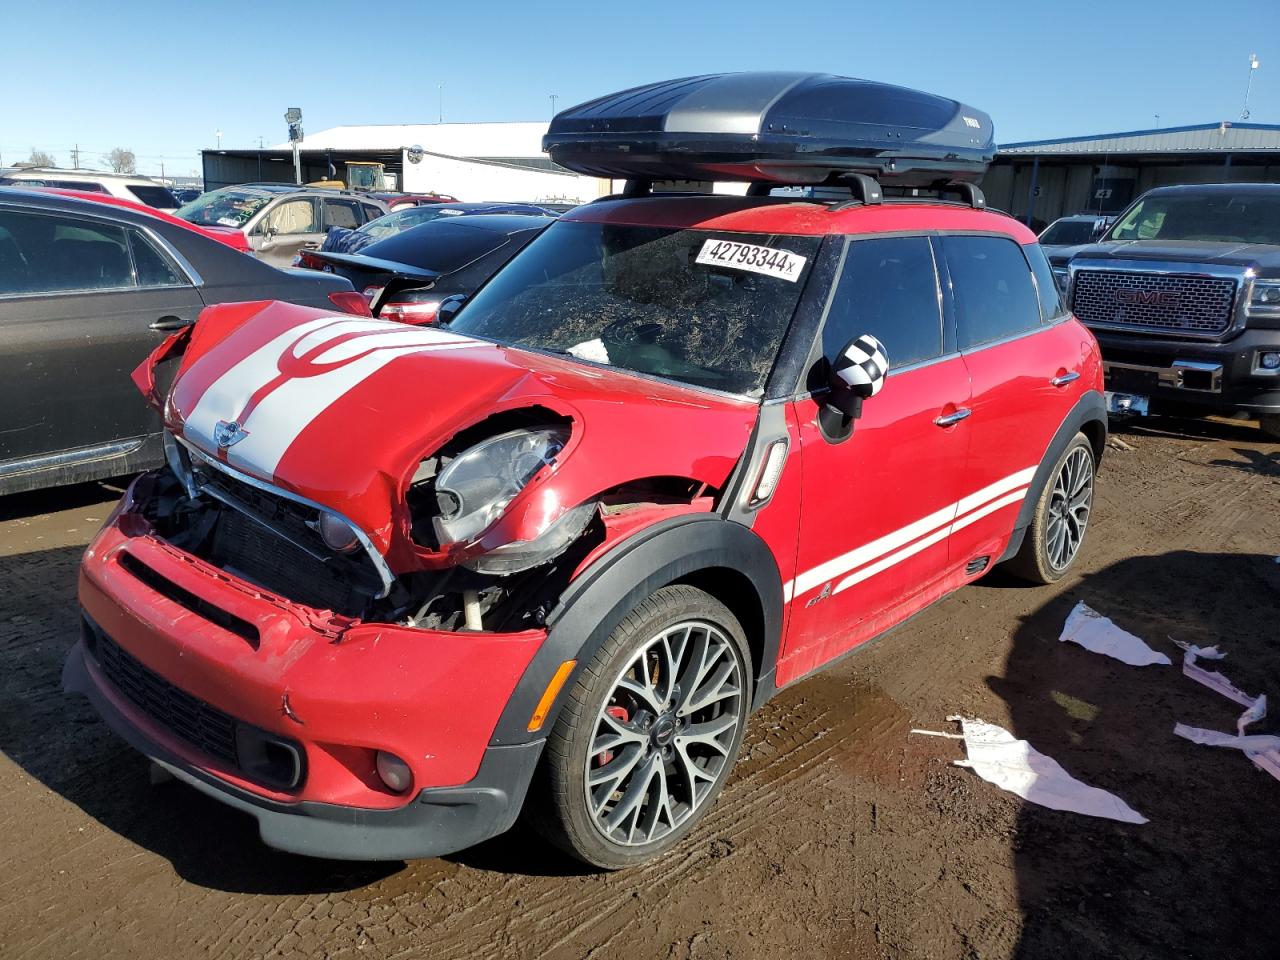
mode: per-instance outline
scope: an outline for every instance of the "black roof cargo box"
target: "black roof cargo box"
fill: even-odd
[[[988,115],[953,100],[889,84],[816,73],[754,72],[707,75],[666,81],[618,92],[562,111],[554,117],[542,144],[555,162],[573,171],[601,177],[638,180],[727,180],[797,184],[838,183],[842,175],[859,172],[900,186],[933,186],[950,181],[974,181],[981,176],[994,154],[993,126]]]

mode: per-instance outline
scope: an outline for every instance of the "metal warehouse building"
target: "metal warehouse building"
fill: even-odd
[[[1001,145],[981,185],[989,204],[1038,227],[1061,216],[1087,212],[1118,213],[1144,191],[1160,185],[1217,182],[1280,182],[1280,125],[1223,122]]]
[[[409,192],[438,192],[466,201],[510,200],[587,202],[609,191],[609,182],[582,176],[556,166],[541,150],[541,140],[549,125],[545,122],[342,125],[307,136],[299,143],[303,183],[330,178],[345,179],[346,161],[373,161],[383,163],[387,172],[395,175],[398,187]],[[203,154],[205,189],[249,182],[295,182],[291,146],[287,143],[262,149],[206,150]]]

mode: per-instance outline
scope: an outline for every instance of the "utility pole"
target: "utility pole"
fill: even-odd
[[[73,169],[79,170],[80,151],[77,143],[71,153]]]
[[[1259,67],[1259,61],[1256,53],[1251,53],[1249,60],[1249,69],[1246,90],[1243,107],[1240,116],[1241,121],[1249,120],[1250,112],[1248,106],[1253,78],[1253,74]]]
[[[163,159],[160,162],[161,177],[160,178],[163,182],[165,178],[165,167]]]
[[[1155,125],[1156,129],[1160,129],[1160,113],[1154,114],[1155,121]]]
[[[443,94],[444,84],[439,82],[438,87],[438,123],[443,123]]]
[[[219,129],[215,131],[215,135],[217,143],[217,149],[221,151],[221,147],[223,132]]]

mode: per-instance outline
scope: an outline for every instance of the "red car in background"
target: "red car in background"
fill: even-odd
[[[168,398],[156,396],[146,364],[137,377],[167,421],[168,466],[138,479],[85,555],[79,584],[84,628],[63,675],[67,688],[87,695],[114,730],[187,783],[254,816],[269,846],[319,856],[372,859],[441,855],[507,830],[527,802],[548,838],[588,863],[611,869],[643,862],[678,844],[709,810],[734,765],[750,713],[776,693],[1002,563],[1031,582],[1051,583],[1071,569],[1085,536],[1107,424],[1096,340],[1064,308],[1036,236],[1012,218],[986,210],[971,182],[993,151],[990,119],[956,101],[825,75],[712,76],[643,88],[565,111],[546,138],[555,162],[588,173],[632,178],[625,195],[581,206],[554,222],[468,299],[445,299],[436,326],[418,327],[273,303],[216,306],[168,350],[182,359]],[[716,140],[702,173],[762,179],[750,196],[651,195],[646,175],[690,178],[692,160],[653,126],[690,95],[713,133],[757,105],[758,134]],[[891,157],[813,160],[812,138],[769,134],[879,103],[914,133]],[[851,197],[838,203],[767,196],[774,164],[788,175],[846,183]],[[687,110],[671,136],[695,142]],[[883,196],[896,185],[933,196]]]
[[[410,207],[440,203],[449,203],[458,202],[455,197],[432,192],[426,193],[408,193],[378,192],[371,195],[385,203],[390,211],[394,211]]]
[[[118,206],[148,214],[172,224],[179,225],[225,244],[241,252],[248,253],[252,252],[247,239],[241,231],[233,228],[222,228],[214,226],[199,226],[165,212],[140,203],[102,193],[56,188],[38,188],[45,192]]]

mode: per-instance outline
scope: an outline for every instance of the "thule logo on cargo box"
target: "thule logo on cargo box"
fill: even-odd
[[[1114,297],[1118,302],[1131,304],[1175,306],[1180,303],[1181,291],[1169,291],[1124,288],[1114,291]]]

